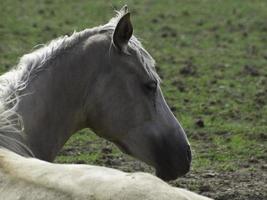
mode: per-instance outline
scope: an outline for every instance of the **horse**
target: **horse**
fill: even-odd
[[[172,180],[190,171],[191,153],[189,142],[183,129],[168,107],[160,88],[160,79],[155,70],[155,61],[133,34],[133,28],[127,6],[124,6],[107,24],[74,33],[70,36],[64,36],[53,40],[48,44],[22,57],[17,66],[0,77],[0,187],[1,194],[0,199],[10,200],[16,198],[25,199],[130,199],[208,199],[185,190],[174,188],[161,180]],[[96,166],[55,164],[51,163],[67,140],[77,131],[86,127],[90,128],[99,136],[111,141],[124,152],[154,167],[158,178],[145,173],[127,173],[112,169]],[[154,190],[154,185],[158,190]]]
[[[141,172],[127,173],[114,169],[104,167],[78,164],[54,164],[34,158],[29,158],[23,157],[8,150],[0,149],[0,200],[7,200],[21,199],[34,200],[117,200],[202,200],[211,200],[211,199],[180,188],[172,187],[160,179],[150,174]]]

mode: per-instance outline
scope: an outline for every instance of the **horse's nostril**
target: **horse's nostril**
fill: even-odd
[[[191,150],[190,146],[188,146],[187,153],[187,157],[189,162],[193,161],[192,160],[192,157]]]

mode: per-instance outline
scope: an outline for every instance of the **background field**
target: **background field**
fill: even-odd
[[[267,199],[267,0],[201,0],[197,1],[187,0],[145,0],[141,1],[133,0],[128,0],[134,26],[134,32],[157,61],[158,65],[158,71],[163,80],[162,88],[165,96],[171,108],[185,129],[192,145],[193,151],[193,163],[191,173],[170,183],[176,186],[183,187],[214,198],[218,200],[241,199],[262,200]],[[90,27],[105,23],[114,15],[113,8],[119,9],[127,1],[53,0],[5,0],[0,2],[0,70],[2,74],[18,62],[19,57],[32,50],[35,45],[45,43],[54,38]],[[71,138],[55,162],[86,163],[109,166],[129,171],[147,171],[153,173],[153,169],[121,153],[110,143],[99,138],[88,130],[82,130]]]

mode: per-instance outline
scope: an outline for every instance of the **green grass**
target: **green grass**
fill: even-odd
[[[267,21],[267,1],[263,0],[205,0],[187,0],[145,1],[129,0],[127,2],[132,12],[132,18],[136,34],[156,60],[159,72],[163,79],[162,89],[168,102],[188,134],[194,150],[193,170],[205,169],[232,170],[238,168],[240,163],[248,161],[252,157],[266,159],[267,101]],[[20,56],[32,50],[35,45],[46,42],[56,37],[64,34],[105,23],[114,14],[112,7],[120,8],[126,1],[113,1],[100,1],[42,0],[37,2],[33,0],[21,1],[10,0],[1,2],[0,11],[0,72],[4,72],[17,63]],[[81,152],[77,155],[59,155],[57,162],[76,162],[82,160],[88,163],[97,163],[101,160],[100,143],[96,142],[95,146],[91,144],[95,152]],[[97,141],[101,140],[86,130],[73,136],[66,146],[67,149],[76,146],[85,147],[88,141]],[[201,128],[195,124],[197,119],[203,119],[205,127]],[[192,68],[193,73],[183,74],[180,70]],[[118,154],[118,149],[114,148],[113,153]]]

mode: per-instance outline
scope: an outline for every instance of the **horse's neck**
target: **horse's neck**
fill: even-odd
[[[63,62],[55,62],[54,66],[51,66],[40,72],[30,83],[24,91],[18,106],[18,112],[22,117],[24,124],[24,129],[26,136],[27,144],[37,158],[49,161],[53,160],[61,148],[71,135],[76,131],[84,127],[84,118],[82,108],[84,94],[82,94],[84,88],[83,81],[84,78],[82,74],[76,78],[73,74],[77,73],[72,70],[77,70],[73,64],[66,55],[67,58]]]

